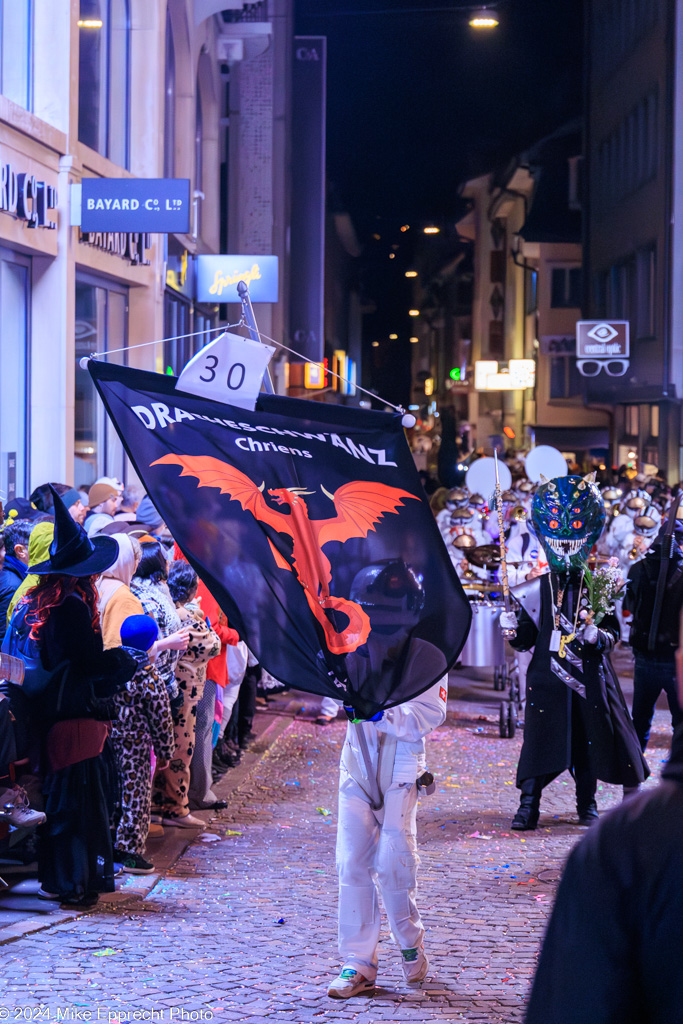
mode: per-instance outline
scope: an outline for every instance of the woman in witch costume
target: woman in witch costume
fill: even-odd
[[[116,560],[119,548],[112,537],[88,538],[83,528],[72,519],[56,491],[51,488],[54,500],[55,532],[48,559],[31,568],[40,580],[17,606],[7,633],[16,650],[35,655],[34,666],[29,659],[25,684],[37,719],[42,727],[45,810],[48,819],[42,831],[39,853],[40,897],[82,907],[94,906],[100,892],[114,891],[113,856],[109,817],[116,794],[116,770],[107,740],[109,711],[107,699],[122,689],[135,673],[138,664],[124,648],[104,651],[97,607],[96,578]]]
[[[534,650],[527,674],[527,701],[523,744],[515,782],[521,793],[520,805],[511,825],[514,830],[535,830],[538,821],[542,789],[567,768],[575,778],[577,811],[580,825],[590,825],[599,817],[595,797],[598,779],[628,788],[636,786],[649,775],[621,689],[608,655],[620,637],[617,617],[604,613],[598,626],[590,620],[585,561],[605,522],[604,503],[596,484],[575,475],[553,479],[539,486],[533,501],[531,516],[535,534],[540,538],[548,559],[549,573],[511,590],[522,609],[518,617],[514,612],[501,614],[501,627],[516,632],[510,643],[518,651]]]

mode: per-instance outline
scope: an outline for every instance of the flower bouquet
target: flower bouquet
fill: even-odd
[[[607,614],[614,612],[616,600],[625,589],[626,581],[619,567],[619,562],[617,558],[610,558],[606,564],[591,572],[587,565],[583,568],[588,600],[588,605],[580,614],[586,625],[593,624],[597,626]]]

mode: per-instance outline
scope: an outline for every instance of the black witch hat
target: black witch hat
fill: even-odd
[[[119,549],[114,538],[97,536],[90,540],[83,528],[73,520],[59,495],[54,488],[50,487],[54,501],[55,528],[53,541],[49,549],[50,559],[29,568],[32,573],[37,575],[60,574],[81,577],[99,575],[112,565],[118,559]]]

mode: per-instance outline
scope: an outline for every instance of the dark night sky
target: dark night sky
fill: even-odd
[[[368,278],[378,305],[377,315],[368,319],[371,332],[389,331],[393,311],[405,286],[402,273],[418,230],[401,235],[398,227],[407,221],[417,229],[424,222],[452,223],[460,209],[457,186],[469,177],[490,170],[582,111],[582,0],[506,0],[499,5],[500,27],[492,32],[478,33],[468,26],[464,11],[430,12],[432,7],[458,6],[463,0],[296,0],[296,33],[328,36],[328,100],[327,155],[328,179],[355,222],[370,265]],[[393,242],[401,242],[401,258],[388,262],[388,250]],[[371,242],[374,230],[382,233],[382,244]],[[419,13],[402,13],[407,8],[419,8]],[[387,9],[383,14],[359,13]]]

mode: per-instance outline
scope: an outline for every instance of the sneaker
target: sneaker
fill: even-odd
[[[339,999],[346,999],[359,994],[370,992],[375,989],[375,980],[371,981],[354,969],[349,967],[344,967],[338,977],[332,981],[328,988],[327,993],[330,998]]]
[[[183,828],[205,828],[206,822],[189,813],[181,817],[169,818],[163,818],[163,825],[168,826]]]
[[[146,860],[139,854],[132,854],[117,850],[114,853],[116,861],[121,863],[124,872],[132,874],[143,875],[153,873],[155,869],[153,863]]]
[[[42,900],[49,901],[53,901],[60,902],[61,898],[60,894],[53,893],[49,892],[41,887],[37,893],[37,897]]]
[[[401,950],[402,960],[402,965],[405,981],[410,984],[422,982],[427,975],[429,968],[429,962],[424,952],[422,944],[421,947]]]
[[[46,819],[46,815],[30,808],[28,797],[25,790],[18,786],[8,793],[9,800],[4,806],[3,820],[17,827],[32,828],[44,823]]]
[[[115,878],[123,875],[124,871],[123,864],[118,862],[114,862],[113,867],[113,875]]]

